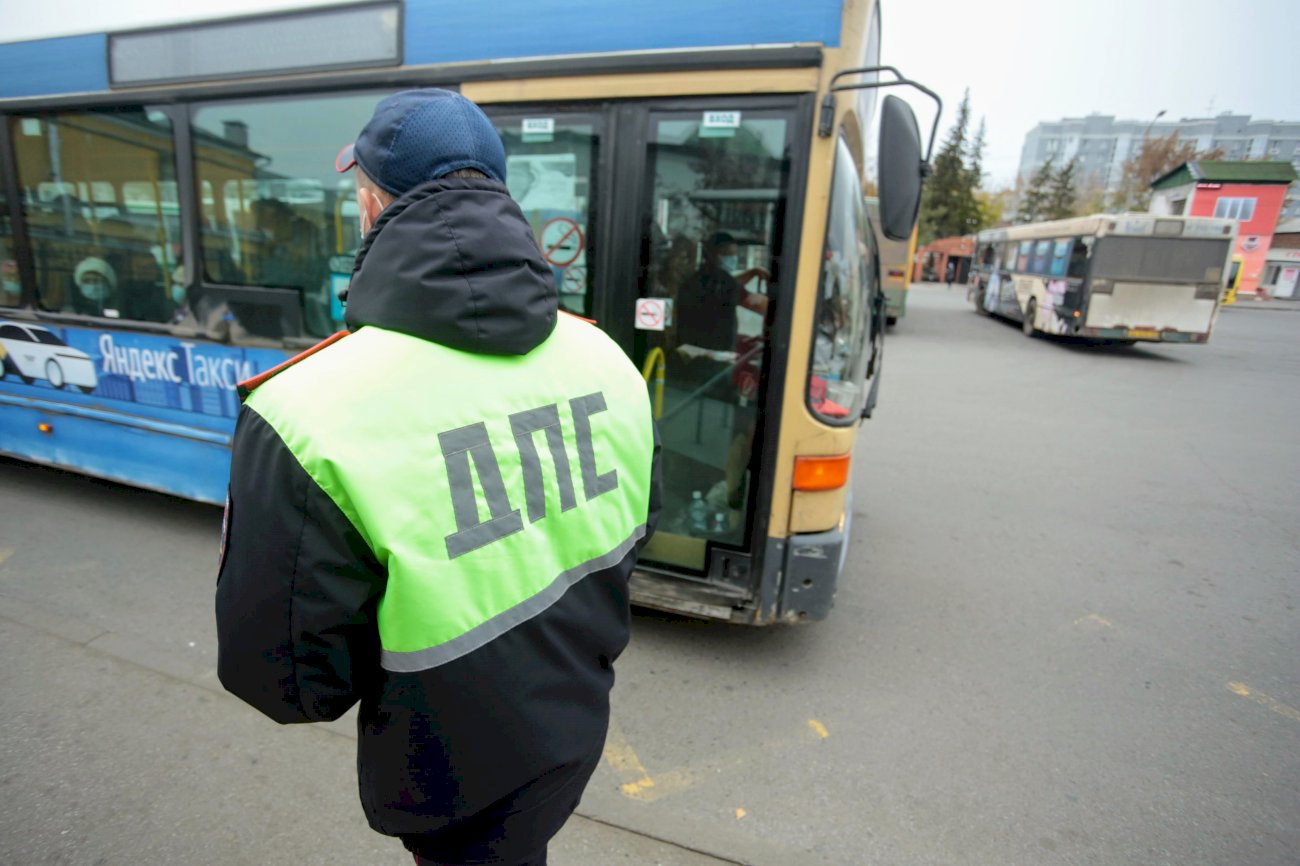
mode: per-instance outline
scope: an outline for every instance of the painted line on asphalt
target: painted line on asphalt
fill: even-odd
[[[1248,699],[1268,709],[1294,721],[1300,722],[1300,710],[1286,704],[1239,681],[1228,681],[1227,688],[1235,694]],[[1114,624],[1095,613],[1078,618],[1073,622],[1076,626],[1091,623],[1114,629]],[[1155,653],[1172,662],[1182,662],[1182,658],[1158,645],[1153,647]]]
[[[648,773],[628,741],[621,727],[611,717],[603,755],[604,759],[614,770],[622,781],[620,789],[625,796],[634,799],[646,799],[647,793],[656,787],[656,782]]]
[[[656,774],[652,780],[642,767],[643,778],[620,785],[620,790],[625,797],[646,803],[652,803],[692,787],[719,779],[726,772],[742,768],[750,768],[771,759],[774,754],[807,747],[811,743],[819,743],[830,736],[825,726],[816,720],[808,720],[807,729],[795,736],[776,741],[770,741],[707,758],[699,763]],[[616,754],[625,762],[621,770],[610,758],[609,743],[615,741],[615,723],[611,721],[610,736],[607,740],[606,759],[629,779],[638,772],[635,768],[641,767],[639,760],[634,767],[626,762],[626,754],[621,747],[627,745],[620,730]]]
[[[1228,689],[1238,696],[1244,697],[1272,711],[1298,722],[1300,722],[1300,711],[1275,699],[1268,695],[1253,689],[1242,683],[1233,681],[1227,684]]]
[[[15,552],[13,548],[0,548],[0,566],[2,566]]]

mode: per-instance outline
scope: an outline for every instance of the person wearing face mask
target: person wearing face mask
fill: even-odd
[[[82,314],[101,316],[106,315],[106,310],[118,311],[114,301],[117,284],[117,276],[113,267],[101,258],[95,257],[85,257],[76,267],[74,274],[74,281],[76,289],[71,298],[71,311]]]
[[[678,291],[674,313],[677,323],[676,341],[679,354],[692,359],[704,355],[701,351],[731,353],[736,349],[737,324],[736,310],[740,306],[766,316],[768,296],[748,291],[744,286],[756,277],[766,280],[771,276],[762,268],[752,268],[738,275],[737,243],[731,234],[719,231],[709,237],[703,245],[701,266]]]

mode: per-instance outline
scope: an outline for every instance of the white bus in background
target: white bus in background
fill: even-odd
[[[1209,218],[1126,214],[1092,216],[988,230],[978,234],[975,261],[968,280],[968,296],[978,312],[1021,322],[1025,335],[1042,333],[1132,344],[1137,341],[1204,343],[1209,339],[1224,290],[1236,228],[1235,221]]]

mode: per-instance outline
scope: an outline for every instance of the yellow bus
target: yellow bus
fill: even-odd
[[[911,265],[915,256],[917,243],[918,229],[914,228],[908,239],[901,241],[893,240],[884,235],[879,222],[879,198],[867,197],[868,216],[872,223],[879,260],[879,276],[884,293],[886,324],[892,327],[906,314],[907,293],[910,285]]]
[[[380,98],[400,88],[455,88],[484,107],[506,144],[508,187],[530,221],[566,311],[594,320],[644,369],[658,419],[664,455],[664,513],[631,587],[633,601],[649,606],[751,624],[819,619],[828,613],[847,547],[852,516],[850,466],[860,420],[874,405],[882,357],[881,284],[869,266],[872,232],[861,195],[864,151],[878,141],[885,235],[911,236],[919,195],[922,138],[907,103],[878,89],[913,83],[879,65],[880,13],[876,0],[766,0],[575,2],[546,11],[519,0],[498,0],[491,16],[447,16],[434,0],[380,1],[156,28],[134,19],[115,31],[0,45],[0,260],[8,277],[0,317],[0,452],[203,501],[223,501],[238,380],[257,374],[339,328],[358,234],[351,179],[333,172],[334,154],[355,136]]]

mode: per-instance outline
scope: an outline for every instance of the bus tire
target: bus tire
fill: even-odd
[[[1022,324],[1022,331],[1028,337],[1034,337],[1036,332],[1034,325],[1034,321],[1036,314],[1036,299],[1030,298],[1026,307]]]

